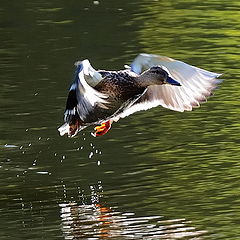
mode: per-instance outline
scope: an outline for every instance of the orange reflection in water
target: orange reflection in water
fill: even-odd
[[[63,232],[66,239],[94,238],[101,239],[106,239],[110,238],[119,239],[159,239],[177,239],[181,238],[188,239],[202,239],[202,235],[206,235],[206,231],[198,231],[195,227],[189,226],[190,222],[185,219],[178,219],[166,220],[160,216],[155,216],[139,217],[132,213],[125,213],[117,211],[117,208],[108,207],[101,203],[86,205],[79,205],[74,202],[68,203],[60,204],[61,209],[62,227]]]

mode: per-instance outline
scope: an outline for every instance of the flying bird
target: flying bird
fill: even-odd
[[[118,71],[95,70],[87,59],[75,63],[76,68],[73,82],[71,85],[68,96],[64,116],[64,124],[58,130],[61,136],[66,134],[70,137],[75,136],[78,132],[91,125],[97,125],[94,130],[93,136],[101,136],[108,132],[111,127],[112,123],[133,113],[142,110],[146,110],[154,107],[161,106],[178,112],[190,111],[194,108],[199,107],[201,102],[205,102],[220,81],[217,79],[221,74],[207,71],[177,60],[164,56],[142,53],[136,57],[130,66],[125,66],[126,69]]]

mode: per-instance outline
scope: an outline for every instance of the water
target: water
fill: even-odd
[[[0,106],[1,111],[0,120],[0,239],[182,239],[240,239],[239,162],[239,91],[239,35],[240,21],[238,1],[149,1],[145,0],[123,1],[42,1],[2,1],[0,7]],[[223,73],[225,80],[208,103],[193,112],[179,113],[160,108],[134,114],[116,123],[107,135],[95,139],[91,135],[92,128],[87,128],[75,138],[60,137],[56,129],[61,125],[68,87],[73,77],[73,63],[77,60],[88,58],[95,68],[120,69],[125,64],[129,64],[136,55],[141,52],[153,53],[169,56],[212,71]]]

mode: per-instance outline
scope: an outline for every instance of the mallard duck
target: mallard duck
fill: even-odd
[[[140,54],[134,60],[130,66],[125,66],[126,69],[118,71],[95,70],[87,59],[76,63],[76,68],[74,80],[70,88],[66,104],[64,116],[64,124],[58,129],[61,136],[67,133],[69,137],[73,137],[80,131],[90,125],[96,125],[94,136],[101,136],[108,132],[111,127],[112,123],[137,111],[149,109],[160,105],[163,107],[179,112],[190,111],[194,108],[200,106],[200,103],[206,101],[206,98],[212,94],[212,90],[216,87],[219,82],[218,78],[221,74],[207,71],[168,57],[150,54]]]

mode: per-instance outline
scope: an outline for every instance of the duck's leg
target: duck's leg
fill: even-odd
[[[111,127],[112,122],[113,122],[112,120],[108,120],[108,121],[102,123],[101,125],[94,128],[95,132],[95,133],[92,134],[96,137],[99,136],[101,136],[107,133]]]

